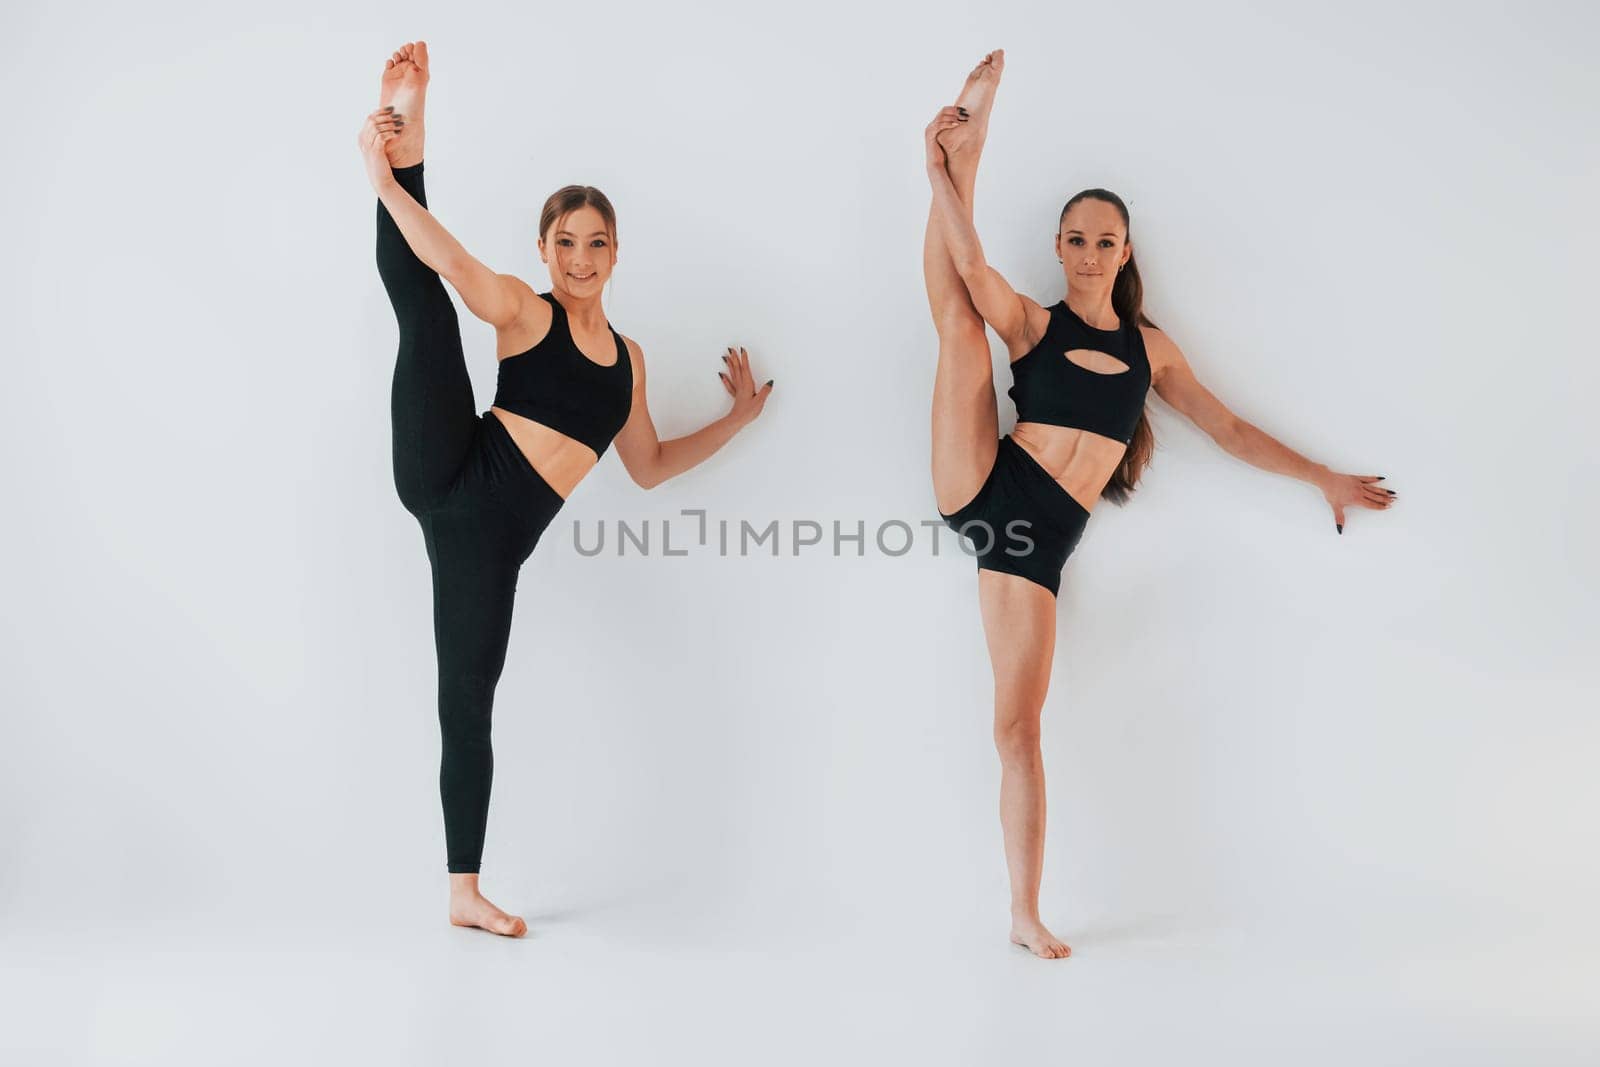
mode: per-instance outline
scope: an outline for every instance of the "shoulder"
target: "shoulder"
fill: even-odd
[[[518,302],[518,313],[519,325],[527,327],[538,326],[541,331],[547,329],[553,315],[551,303],[526,282],[515,275],[501,274],[499,277],[504,288],[515,296]]]
[[[540,295],[525,281],[516,275],[508,274],[498,274],[498,279],[501,285],[509,291],[517,294],[519,298],[527,302],[544,304],[548,310],[548,305],[543,299],[538,299]]]
[[[553,321],[553,311],[550,303],[522,279],[510,274],[499,274],[496,281],[515,309],[509,320],[496,325],[503,356],[524,351],[541,342],[549,332]]]
[[[1042,324],[1043,329],[1053,328],[1061,317],[1062,310],[1065,306],[1064,300],[1057,301],[1049,305],[1044,305],[1026,296],[1022,298],[1031,318]]]
[[[637,341],[619,331],[618,334],[622,339],[629,356],[631,368],[636,382],[642,379],[644,370],[644,361],[642,348]]]
[[[1012,346],[1012,363],[1040,345],[1055,327],[1057,318],[1057,310],[1055,305],[1046,307],[1026,295],[1018,293],[1018,297],[1023,309],[1023,331],[1016,344]]]
[[[1140,334],[1145,347],[1147,359],[1150,366],[1152,380],[1160,380],[1168,371],[1187,367],[1187,360],[1179,347],[1166,332],[1150,325],[1140,325]]]
[[[1179,353],[1176,345],[1166,333],[1157,327],[1141,323],[1139,333],[1153,367],[1163,360]]]

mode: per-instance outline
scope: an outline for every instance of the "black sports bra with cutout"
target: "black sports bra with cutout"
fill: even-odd
[[[1125,318],[1115,330],[1103,330],[1087,325],[1063,300],[1049,309],[1050,321],[1044,336],[1034,348],[1011,364],[1014,383],[1008,392],[1015,403],[1019,422],[1033,422],[1086,430],[1129,444],[1142,414],[1152,376],[1141,330]],[[1111,373],[1093,371],[1066,357],[1072,350],[1087,350],[1104,353],[1122,362],[1128,369]]]
[[[538,295],[552,305],[552,321],[547,335],[528,351],[499,360],[495,406],[547,426],[590,447],[599,457],[626,422],[631,409],[633,381],[630,358],[623,338],[612,329],[617,354],[615,363],[603,366],[585,356],[574,341],[565,309],[549,292]]]

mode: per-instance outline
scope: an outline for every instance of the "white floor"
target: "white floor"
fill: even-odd
[[[520,942],[452,928],[413,893],[407,902],[354,903],[345,922],[279,920],[260,914],[105,923],[89,913],[47,928],[8,929],[0,943],[0,1000],[9,1018],[0,1046],[10,1064],[561,1063],[919,1063],[1071,1062],[1097,1064],[1593,1064],[1600,1061],[1593,945],[1509,932],[1500,942],[1439,940],[1449,923],[1421,924],[1425,933],[1319,924],[1313,914],[1299,928],[1232,928],[1174,916],[1106,915],[1058,924],[1076,950],[1069,961],[1039,961],[1006,944],[995,914],[936,917],[914,903],[901,918],[807,914],[796,900],[770,916],[718,916],[680,901],[567,902],[526,909],[533,934]]]

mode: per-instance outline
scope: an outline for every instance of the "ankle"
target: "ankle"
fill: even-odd
[[[1014,923],[1024,923],[1039,924],[1040,920],[1037,903],[1030,904],[1026,903],[1013,902],[1011,909],[1011,915]]]

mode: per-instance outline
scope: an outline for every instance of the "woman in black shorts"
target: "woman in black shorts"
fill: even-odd
[[[484,899],[478,885],[493,766],[490,725],[493,698],[507,650],[517,576],[550,521],[614,439],[619,457],[635,482],[648,489],[706,460],[760,414],[773,383],[756,390],[746,353],[729,349],[720,375],[733,403],[731,412],[693,434],[660,442],[646,404],[644,360],[639,345],[612,329],[602,308],[602,291],[616,261],[616,219],[608,199],[592,186],[567,186],[549,198],[540,219],[539,252],[550,268],[552,291],[540,294],[515,276],[495,273],[466,252],[427,210],[423,185],[422,124],[429,65],[425,43],[406,44],[386,62],[378,110],[367,118],[357,139],[377,198],[377,263],[399,323],[399,346],[391,391],[394,479],[402,504],[420,522],[431,567],[442,752],[440,778],[450,885],[450,922],[512,936],[525,934],[527,924]],[[496,399],[489,411],[477,413],[454,308],[440,275],[474,314],[496,327],[500,361]]]
[[[1066,957],[1071,950],[1042,924],[1038,911],[1045,824],[1045,790],[1038,728],[1053,661],[1056,601],[1061,571],[1100,497],[1125,503],[1149,459],[1154,443],[1143,406],[1149,387],[1231,453],[1256,466],[1312,483],[1323,490],[1341,534],[1345,507],[1388,508],[1395,493],[1376,484],[1382,477],[1339,474],[1301,456],[1233,414],[1197,381],[1179,348],[1142,313],[1142,291],[1123,201],[1104,189],[1088,189],[1068,200],[1058,223],[1056,245],[1068,293],[1050,309],[1018,294],[986,261],[971,218],[975,177],[1004,55],[996,50],[973,70],[955,107],[944,108],[926,130],[926,165],[933,194],[924,250],[925,281],[940,344],[932,411],[932,472],[937,505],[946,522],[972,540],[977,559],[980,608],[995,679],[995,739],[1002,763],[1001,818],[1011,887],[1012,941],[1045,958]],[[1012,433],[997,440],[998,414],[985,323],[1009,348],[1018,421]]]

